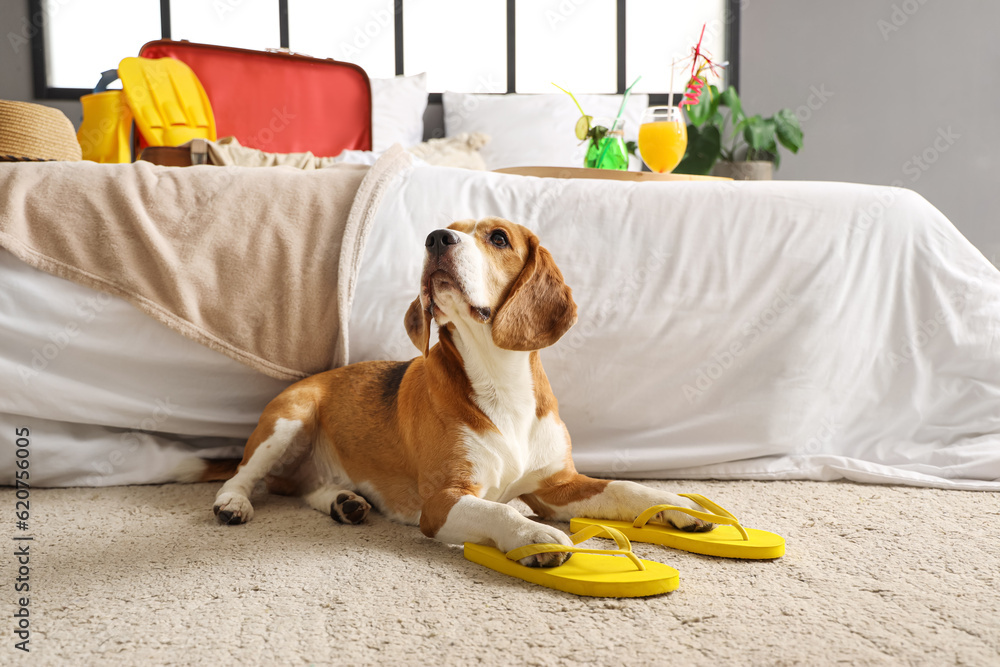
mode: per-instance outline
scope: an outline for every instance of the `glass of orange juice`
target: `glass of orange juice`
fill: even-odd
[[[687,142],[686,124],[681,108],[673,106],[656,106],[647,108],[641,119],[638,137],[638,146],[643,161],[654,173],[669,173],[678,165],[686,152]]]

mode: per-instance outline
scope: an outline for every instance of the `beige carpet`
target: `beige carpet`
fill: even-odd
[[[737,513],[749,525],[778,532],[787,538],[787,556],[774,562],[726,561],[637,543],[639,555],[671,564],[681,572],[681,589],[661,597],[627,600],[583,598],[527,584],[465,561],[460,550],[425,538],[416,530],[373,516],[365,526],[343,526],[289,498],[260,497],[253,522],[236,528],[217,525],[210,509],[217,484],[32,491],[31,655],[14,651],[11,628],[13,558],[3,557],[3,637],[0,664],[71,665],[207,664],[428,665],[828,665],[1000,665],[1000,505],[996,494],[811,482],[652,482],[679,491],[701,491]],[[2,508],[13,508],[13,491],[4,489]],[[8,546],[14,522],[5,520]]]

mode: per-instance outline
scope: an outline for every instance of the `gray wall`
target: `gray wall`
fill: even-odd
[[[916,190],[945,213],[994,263],[1000,264],[1000,221],[994,208],[1000,200],[1000,42],[1000,2],[973,0],[840,0],[836,3],[805,0],[745,0],[742,16],[741,92],[748,110],[769,115],[783,106],[799,111],[805,135],[805,145],[798,156],[787,155],[776,177],[787,179],[834,180],[881,184],[897,183]],[[0,0],[0,99],[33,100],[30,48],[13,48],[9,33],[21,34],[27,15],[27,0]],[[40,101],[62,109],[77,125],[80,121],[80,104],[72,101]]]
[[[833,180],[880,184],[901,184],[918,192],[944,213],[995,264],[1000,264],[1000,156],[1000,2],[975,0],[839,0],[833,3],[804,0],[745,0],[741,34],[741,91],[746,109],[768,115],[785,106],[799,111],[806,141],[798,156],[787,155],[776,177],[786,179]]]
[[[78,126],[82,118],[80,103],[70,100],[35,100],[33,94],[33,80],[30,44],[24,43],[22,38],[28,36],[34,28],[29,19],[28,4],[27,0],[0,0],[0,99],[20,101],[32,101],[61,109]],[[100,73],[96,74],[94,82],[100,77]]]

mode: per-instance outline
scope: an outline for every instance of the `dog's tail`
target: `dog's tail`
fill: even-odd
[[[241,460],[236,458],[228,459],[211,459],[191,458],[176,466],[171,474],[172,481],[187,483],[218,481],[224,481],[230,479],[236,472]]]

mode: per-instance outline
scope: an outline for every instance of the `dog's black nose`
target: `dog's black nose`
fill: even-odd
[[[440,229],[430,233],[426,240],[425,245],[429,253],[439,256],[444,253],[448,246],[456,245],[461,241],[460,236],[454,231],[447,229]]]

